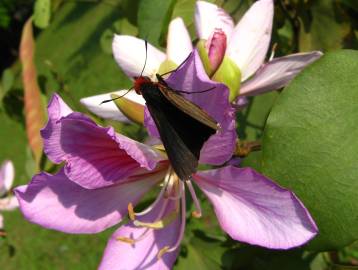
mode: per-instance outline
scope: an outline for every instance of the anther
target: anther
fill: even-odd
[[[170,248],[169,246],[165,246],[164,248],[160,249],[160,250],[157,255],[157,259],[160,260],[162,256],[166,253],[167,253]]]
[[[133,245],[135,242],[135,240],[127,237],[118,236],[120,237],[116,237],[117,242],[118,241],[120,241]]]
[[[135,214],[134,209],[132,203],[129,203],[127,209],[128,207],[128,213],[130,220],[134,221],[135,219]]]
[[[202,213],[197,211],[192,211],[191,215],[193,216],[191,217],[197,218],[201,218],[202,217]]]
[[[156,221],[157,222],[150,223],[142,222],[138,220],[135,220],[134,219],[133,224],[138,227],[142,227],[154,229],[162,229],[168,225],[175,220],[178,214],[178,212],[176,211],[174,211],[172,212],[160,220]]]

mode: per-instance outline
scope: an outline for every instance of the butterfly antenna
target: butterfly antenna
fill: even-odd
[[[147,40],[145,40],[145,62],[143,68],[141,72],[140,77],[142,77],[144,70],[146,66],[147,60]]]
[[[123,97],[129,93],[133,88],[134,87],[132,87],[128,89],[127,92],[120,96],[116,97],[115,98],[102,101],[99,105],[101,105],[105,103],[111,102]]]

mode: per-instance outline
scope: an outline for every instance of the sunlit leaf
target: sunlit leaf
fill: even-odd
[[[189,243],[183,243],[180,256],[177,264],[174,269],[176,270],[193,269],[201,270],[212,269],[222,269],[222,262],[221,258],[224,253],[227,249],[223,246],[223,242],[207,237],[203,232],[199,231],[194,232],[195,237],[190,238]]]
[[[319,234],[309,245],[309,249],[324,250],[337,249],[345,246],[358,239],[357,215],[358,211],[358,186],[357,175],[358,161],[357,157],[358,149],[358,82],[356,78],[358,67],[358,52],[346,50],[327,54],[302,72],[279,96],[269,116],[264,133],[263,143],[262,170],[264,174],[277,181],[284,186],[292,189],[304,203],[311,213],[319,228]]]
[[[11,70],[12,69],[5,69],[3,73],[1,78],[0,93],[0,102],[1,102],[3,98],[6,94],[11,88],[14,82],[14,75]]]
[[[320,50],[329,50],[338,49],[344,47],[344,43],[351,30],[349,23],[349,19],[343,10],[338,5],[336,1],[317,0],[312,2],[312,5],[303,11],[303,15],[300,19],[301,23],[299,39],[299,47],[301,51]]]
[[[163,36],[167,31],[167,29],[176,0],[169,0],[165,1],[157,0],[141,0],[139,7],[138,16],[138,20],[139,36],[142,38],[147,40],[154,45],[160,45],[160,39],[165,37]]]
[[[42,29],[47,27],[49,24],[51,12],[51,0],[36,0],[34,8],[34,12],[33,17],[34,23],[37,27],[42,28]]]

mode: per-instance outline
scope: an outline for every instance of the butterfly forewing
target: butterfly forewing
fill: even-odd
[[[163,95],[175,106],[200,122],[204,124],[213,129],[217,130],[218,128],[217,122],[207,113],[205,111],[195,104],[188,100],[178,93],[175,92],[175,90],[171,90],[166,84],[159,84],[158,86]]]

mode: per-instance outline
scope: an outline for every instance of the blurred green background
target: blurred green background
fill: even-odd
[[[155,46],[165,48],[167,29],[170,20],[179,16],[183,18],[195,43],[194,11],[195,0],[63,0],[41,1],[19,0],[1,0],[0,5],[0,124],[0,162],[10,158],[16,166],[15,186],[27,183],[36,171],[35,161],[29,148],[26,133],[24,105],[24,95],[19,58],[19,46],[23,25],[30,16],[34,16],[34,33],[36,48],[35,62],[42,101],[44,105],[53,92],[58,92],[73,109],[89,113],[79,102],[80,98],[130,87],[131,82],[118,67],[112,57],[111,46],[113,33],[133,35],[148,39]],[[295,269],[299,270],[348,269],[358,265],[358,246],[354,244],[341,250],[321,253],[299,249],[288,251],[272,251],[243,245],[231,240],[220,230],[209,205],[203,201],[205,214],[202,220],[190,220],[178,262],[174,269]],[[358,23],[358,0],[276,0],[272,44],[277,43],[276,56],[304,51],[319,50],[326,52],[344,48],[357,49]],[[95,235],[69,235],[44,229],[23,219],[19,211],[4,213],[7,237],[0,239],[0,269],[95,269],[100,261],[107,240],[114,229]],[[251,99],[249,107],[238,114],[238,133],[241,139],[252,140],[261,138],[266,118],[279,92],[273,92]],[[212,1],[223,8],[237,21],[254,1],[246,0]],[[123,133],[133,138],[143,138],[143,127],[116,123],[95,118],[104,125],[112,124]],[[257,160],[260,153],[254,153],[244,163],[258,168]],[[56,170],[43,158],[42,167],[50,171]],[[48,9],[45,2],[51,3]]]

